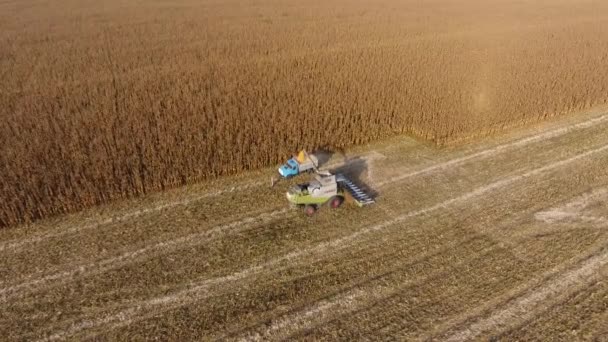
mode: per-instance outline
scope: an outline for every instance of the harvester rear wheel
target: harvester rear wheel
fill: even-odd
[[[336,208],[340,207],[343,202],[343,197],[339,196],[335,196],[330,199],[329,204],[332,209],[336,209]]]
[[[316,211],[316,207],[312,205],[306,205],[304,208],[304,213],[309,217],[314,215]]]

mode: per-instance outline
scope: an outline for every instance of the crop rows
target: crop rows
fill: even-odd
[[[257,0],[248,3],[178,0],[132,4],[111,0],[102,6],[92,1],[69,1],[63,6],[29,1],[0,3],[0,176],[0,226],[8,226],[121,198],[136,196],[209,178],[275,164],[300,148],[322,148],[336,150],[406,132],[441,145],[601,104],[608,100],[608,26],[606,5],[591,1],[556,1],[524,7],[508,0],[458,2],[438,0],[421,5],[418,1],[382,1],[371,3],[342,0],[304,2]]]

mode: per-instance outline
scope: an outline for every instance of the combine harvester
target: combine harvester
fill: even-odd
[[[361,207],[375,203],[373,198],[345,176],[341,174],[334,175],[328,172],[318,172],[310,182],[296,185],[289,189],[286,195],[289,202],[297,207],[303,208],[306,215],[311,216],[323,205],[327,204],[334,209],[340,207],[345,200],[350,201]]]

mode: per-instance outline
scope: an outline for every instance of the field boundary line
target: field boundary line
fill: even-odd
[[[419,175],[432,173],[435,171],[462,164],[470,160],[475,160],[493,156],[501,152],[511,149],[528,145],[535,142],[539,142],[564,135],[574,131],[592,127],[603,122],[608,121],[608,114],[603,115],[577,124],[558,128],[541,133],[516,140],[512,142],[503,144],[458,158],[454,159],[402,175],[392,177],[382,182],[375,184],[379,187]]]
[[[134,262],[157,256],[158,253],[146,257],[146,252],[168,245],[174,246],[177,243],[182,243],[184,239],[188,239],[192,236],[210,234],[211,232],[218,233],[234,226],[250,223],[261,217],[268,216],[274,218],[281,215],[288,214],[289,210],[283,209],[284,210],[264,211],[255,217],[247,217],[227,225],[213,228],[209,231],[201,233],[194,233],[187,236],[159,243],[151,247],[142,248],[133,252],[124,253],[121,255],[74,267],[70,270],[48,275],[36,280],[22,282],[18,284],[0,289],[0,302],[5,302],[16,296],[22,291],[36,291],[36,287],[38,287],[45,283],[57,281],[57,285],[64,282],[66,277],[95,275]],[[153,208],[147,209],[148,212],[154,211],[181,204],[186,204],[204,197],[215,196],[227,192],[223,190],[212,193],[209,193],[190,200],[172,203],[168,205],[158,206]],[[371,161],[378,159],[386,158],[384,155],[376,151],[372,151],[359,158]],[[227,191],[231,192],[244,189],[242,187],[234,187]],[[146,210],[134,212],[138,215],[144,214]],[[164,253],[168,253],[179,248],[176,247],[171,250],[164,251]],[[51,287],[44,287],[41,289],[47,289]],[[332,167],[331,163],[326,167]],[[117,262],[116,266],[111,264]],[[35,275],[30,275],[30,279]],[[333,164],[340,165],[338,162]]]
[[[403,175],[396,179],[383,182],[385,184],[411,177],[440,170],[446,167],[461,164],[471,160],[475,160],[481,157],[487,157],[506,150],[511,147],[530,143],[539,140],[539,136],[547,136],[547,132],[542,134],[518,140],[513,142],[500,145],[491,149],[471,154],[461,158],[454,159]],[[130,213],[122,216],[117,219],[113,218],[94,224],[88,226],[87,228],[97,227],[101,225],[125,220],[129,218],[140,216],[145,214],[179,205],[188,204],[204,198],[218,196],[227,192],[231,192],[238,191],[263,184],[263,182],[259,181],[226,189],[208,193],[188,199],[156,206],[151,208],[147,208]],[[386,158],[386,156],[375,149],[357,157],[374,162],[373,161]],[[595,125],[604,120],[608,120],[608,114],[580,123],[574,126],[581,127],[587,127]],[[45,238],[40,236],[13,244],[11,247],[15,248],[22,245],[39,241]],[[84,229],[82,226],[47,237],[57,237]],[[558,135],[573,130],[571,126],[558,129]],[[341,164],[337,162],[329,163],[324,167],[332,167]],[[0,301],[2,300],[2,296],[6,289],[0,289]],[[553,131],[549,131],[549,137],[557,134]],[[4,245],[0,245],[0,251],[2,251]],[[71,271],[65,271],[66,274]],[[52,279],[58,279],[53,277]],[[29,282],[30,284],[35,282]]]
[[[128,308],[116,314],[111,314],[102,318],[87,320],[74,324],[67,329],[55,333],[44,340],[53,340],[65,338],[75,335],[86,329],[99,327],[110,323],[109,331],[128,324],[138,319],[145,319],[145,317],[137,314],[142,311],[147,312],[154,310],[164,312],[205,298],[210,286],[223,284],[237,281],[270,268],[274,271],[280,269],[275,266],[287,261],[302,257],[308,254],[320,256],[328,249],[334,250],[347,248],[354,241],[360,237],[374,232],[381,231],[393,225],[414,217],[429,213],[437,210],[446,208],[456,203],[465,202],[471,199],[503,188],[511,184],[567,165],[579,160],[608,150],[608,144],[565,159],[561,160],[530,171],[503,179],[475,189],[460,196],[449,199],[432,206],[407,213],[399,216],[394,219],[366,228],[361,229],[347,236],[321,243],[313,247],[307,248],[290,253],[258,265],[221,277],[207,279],[193,285],[193,287],[170,294],[134,303]]]
[[[30,239],[20,241],[10,244],[0,244],[0,252],[7,247],[14,248],[20,247],[27,244],[41,241],[47,238],[59,237],[80,231],[85,229],[89,229],[106,224],[123,221],[130,218],[144,215],[149,213],[180,205],[185,205],[202,199],[221,195],[225,193],[240,191],[248,188],[262,185],[263,181],[258,181],[222,190],[207,193],[202,195],[179,201],[156,206],[151,208],[146,208],[115,218],[110,218],[104,221],[85,226],[75,227],[63,232],[34,237]],[[539,139],[540,136],[558,136],[573,130],[572,126],[562,128],[497,146],[491,149],[471,154],[464,157],[454,159],[403,175],[396,179],[383,182],[383,185],[419,175],[431,173],[448,167],[496,154],[515,146],[520,146],[544,139]],[[589,127],[608,120],[608,114],[577,124],[575,127],[582,128]],[[372,161],[378,159],[385,159],[385,155],[375,150],[357,157]],[[326,165],[326,167],[340,165],[340,163],[334,162]],[[0,301],[2,300],[2,296],[6,289],[0,289]]]
[[[126,252],[117,256],[78,266],[66,271],[54,273],[35,280],[23,282],[18,284],[0,289],[0,302],[6,302],[24,293],[46,290],[59,285],[74,278],[99,274],[139,261],[146,260],[161,255],[167,254],[182,249],[197,246],[209,241],[215,240],[219,234],[225,234],[227,230],[231,233],[236,233],[255,225],[267,223],[288,212],[288,208],[267,213],[262,213],[256,216],[247,218],[227,224],[216,226],[212,229],[197,233],[194,233],[171,240],[158,242],[154,245],[141,248],[134,251]]]
[[[70,270],[48,275],[36,280],[23,282],[4,288],[0,288],[0,302],[5,302],[16,296],[22,291],[36,291],[36,288],[42,284],[57,281],[59,285],[64,282],[66,277],[94,275],[138,261],[144,260],[158,255],[158,253],[146,257],[146,252],[168,246],[172,246],[178,243],[184,243],[183,240],[190,239],[194,236],[205,236],[211,234],[218,234],[225,231],[230,228],[243,224],[248,224],[262,217],[269,217],[274,218],[291,212],[287,209],[271,211],[264,211],[256,216],[250,216],[229,224],[223,225],[202,233],[194,233],[187,236],[170,240],[165,242],[161,242],[151,247],[146,247],[132,252],[124,253],[121,255],[74,267]],[[223,193],[241,190],[245,187],[233,187],[228,190],[223,190],[201,196],[187,200],[173,203],[135,212],[138,216],[148,212],[155,211],[182,204],[187,204],[200,199],[219,195]],[[386,158],[384,155],[376,151],[372,151],[359,158],[361,158],[371,161],[378,159]],[[186,247],[175,247],[170,250],[165,250],[162,254],[166,253]],[[35,275],[30,275],[30,280]],[[332,167],[331,163],[326,167]],[[336,165],[342,165],[338,163],[333,163]],[[118,261],[116,265],[111,264]],[[41,289],[47,289],[50,287],[45,287]],[[251,184],[244,186],[246,187],[251,186]],[[108,222],[113,222],[111,218]]]
[[[444,169],[450,166],[459,165],[468,161],[488,157],[512,148],[525,146],[529,144],[560,136],[578,130],[592,127],[608,120],[608,113],[573,125],[558,128],[524,138],[519,139],[513,142],[501,144],[492,148],[473,153],[459,158],[453,159],[430,166],[398,176],[390,178],[382,182],[378,182],[373,185],[379,187],[419,175],[430,174],[436,171]],[[227,189],[223,189],[186,199],[155,206],[151,208],[145,208],[116,217],[109,218],[99,222],[72,227],[60,232],[49,232],[40,234],[29,238],[23,239],[10,240],[0,244],[0,252],[19,248],[29,244],[37,243],[47,239],[60,237],[86,230],[110,224],[124,221],[135,217],[139,217],[154,212],[181,205],[185,205],[208,198],[264,185],[265,181],[255,181]],[[387,157],[377,151],[373,151],[367,154],[372,154],[369,158],[373,160]]]
[[[19,239],[8,241],[0,244],[0,252],[15,249],[25,245],[39,242],[47,239],[60,237],[114,223],[125,221],[129,219],[142,216],[147,214],[182,205],[187,205],[205,199],[220,196],[226,194],[262,186],[267,183],[264,181],[254,181],[240,185],[205,193],[204,194],[163,204],[161,204],[148,208],[139,209],[116,217],[111,217],[101,221],[69,228],[63,231],[54,233],[50,232],[39,234],[23,240]],[[387,157],[381,153],[376,151],[371,151],[358,157],[368,160],[382,159]],[[322,166],[328,168],[337,167],[343,163],[335,162]]]

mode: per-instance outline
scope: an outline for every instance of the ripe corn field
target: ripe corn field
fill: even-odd
[[[558,115],[579,111],[608,102],[608,3],[590,0],[570,0],[370,1],[336,0],[320,1],[224,0],[110,1],[68,0],[60,3],[27,0],[0,2],[0,222],[2,227],[215,177],[276,164],[300,148],[340,149],[399,134],[410,134],[442,146]]]

